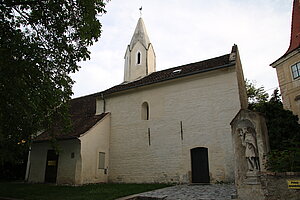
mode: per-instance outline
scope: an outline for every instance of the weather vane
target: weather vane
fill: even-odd
[[[140,18],[142,15],[142,5],[139,9],[140,13]]]

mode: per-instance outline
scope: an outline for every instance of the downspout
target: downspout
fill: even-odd
[[[104,96],[103,92],[102,94],[101,92],[101,97],[103,101],[103,113],[105,113],[106,109],[106,102]]]

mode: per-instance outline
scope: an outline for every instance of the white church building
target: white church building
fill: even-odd
[[[71,100],[70,114],[73,124],[72,131],[67,134],[60,134],[59,132],[47,131],[38,136],[32,144],[28,168],[28,182],[53,182],[59,184],[80,184],[106,182],[145,183],[205,183],[221,181],[229,182],[234,180],[234,162],[230,123],[241,108],[247,108],[247,100],[241,63],[237,46],[235,44],[229,53],[221,56],[160,71],[156,71],[155,52],[147,34],[143,20],[140,17],[131,41],[126,50],[124,70],[124,82],[101,92],[77,98]],[[58,153],[52,149],[50,141],[52,133],[57,135]]]

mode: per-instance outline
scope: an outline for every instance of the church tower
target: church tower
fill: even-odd
[[[277,75],[283,102],[284,108],[292,111],[296,115],[298,115],[300,123],[300,0],[294,0],[293,5],[292,21],[291,30],[290,45],[286,53],[270,65],[274,68],[276,68]]]
[[[124,59],[125,59],[124,70],[124,82],[130,82],[141,78],[151,73],[156,71],[156,59],[154,50],[152,44],[151,44],[142,18],[139,18],[137,25],[130,43],[127,48]]]

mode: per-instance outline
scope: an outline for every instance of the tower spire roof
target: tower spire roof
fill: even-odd
[[[294,0],[293,5],[292,19],[291,32],[290,44],[289,48],[285,54],[285,55],[291,52],[297,48],[300,47],[300,0]]]
[[[130,45],[130,51],[138,41],[141,42],[141,43],[147,50],[150,43],[150,42],[146,29],[145,25],[142,18],[140,17],[138,21],[137,25],[135,29],[134,34],[131,40]]]

